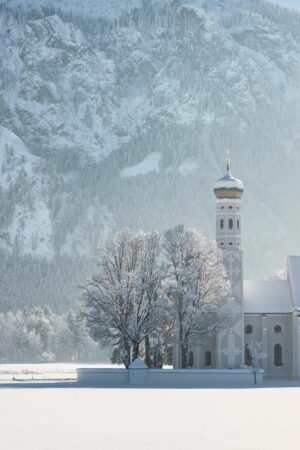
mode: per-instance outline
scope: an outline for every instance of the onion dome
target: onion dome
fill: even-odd
[[[214,186],[214,193],[216,197],[220,199],[224,198],[233,199],[241,199],[243,192],[243,182],[240,180],[233,177],[230,171],[230,162],[229,157],[226,161],[227,166],[227,170],[224,176],[218,180],[216,182]]]

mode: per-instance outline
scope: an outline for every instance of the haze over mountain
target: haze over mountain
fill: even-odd
[[[300,10],[300,5],[298,0],[270,0],[274,3],[282,6],[288,8],[292,8],[296,10]]]
[[[90,273],[97,243],[106,239],[118,228],[125,227],[163,230],[180,222],[199,228],[210,238],[214,238],[215,202],[212,190],[215,179],[223,176],[226,148],[230,149],[233,174],[243,180],[245,185],[243,231],[246,276],[263,278],[284,265],[286,254],[300,254],[300,237],[298,230],[300,207],[298,188],[300,156],[300,13],[260,0],[112,1],[82,1],[8,0],[0,5],[0,118],[1,208],[0,223],[2,307],[6,310],[17,297],[16,304],[52,301],[56,308],[70,306],[76,295],[76,286]],[[25,299],[22,291],[13,286],[16,278],[22,278],[28,289]],[[36,290],[35,273],[31,279],[27,272],[41,272],[40,288]],[[53,280],[43,295],[43,273]],[[34,269],[24,272],[25,265]]]

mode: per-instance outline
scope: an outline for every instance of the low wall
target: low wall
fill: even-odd
[[[95,384],[107,387],[139,386],[150,387],[191,387],[214,386],[246,386],[254,384],[254,376],[251,369],[123,369],[101,368],[81,368],[77,369],[78,382],[86,384]],[[256,374],[257,384],[263,383],[263,370],[258,370]]]

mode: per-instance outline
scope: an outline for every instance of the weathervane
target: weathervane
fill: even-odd
[[[230,156],[228,148],[227,151],[227,157],[225,161],[227,166],[227,171],[231,170],[230,169]]]

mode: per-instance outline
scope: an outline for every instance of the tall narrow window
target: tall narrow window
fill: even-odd
[[[189,367],[193,367],[194,362],[193,353],[194,352],[190,351],[188,357],[188,365]]]
[[[238,218],[237,220],[237,227],[238,231],[240,227],[240,223]]]
[[[220,228],[223,229],[224,227],[224,219],[221,219],[220,222]]]
[[[206,351],[205,354],[205,366],[209,367],[212,366],[212,353],[210,351]]]
[[[274,365],[277,367],[281,367],[283,365],[282,358],[282,346],[280,344],[276,344],[274,347]]]
[[[229,229],[232,229],[233,227],[233,219],[229,219]]]

